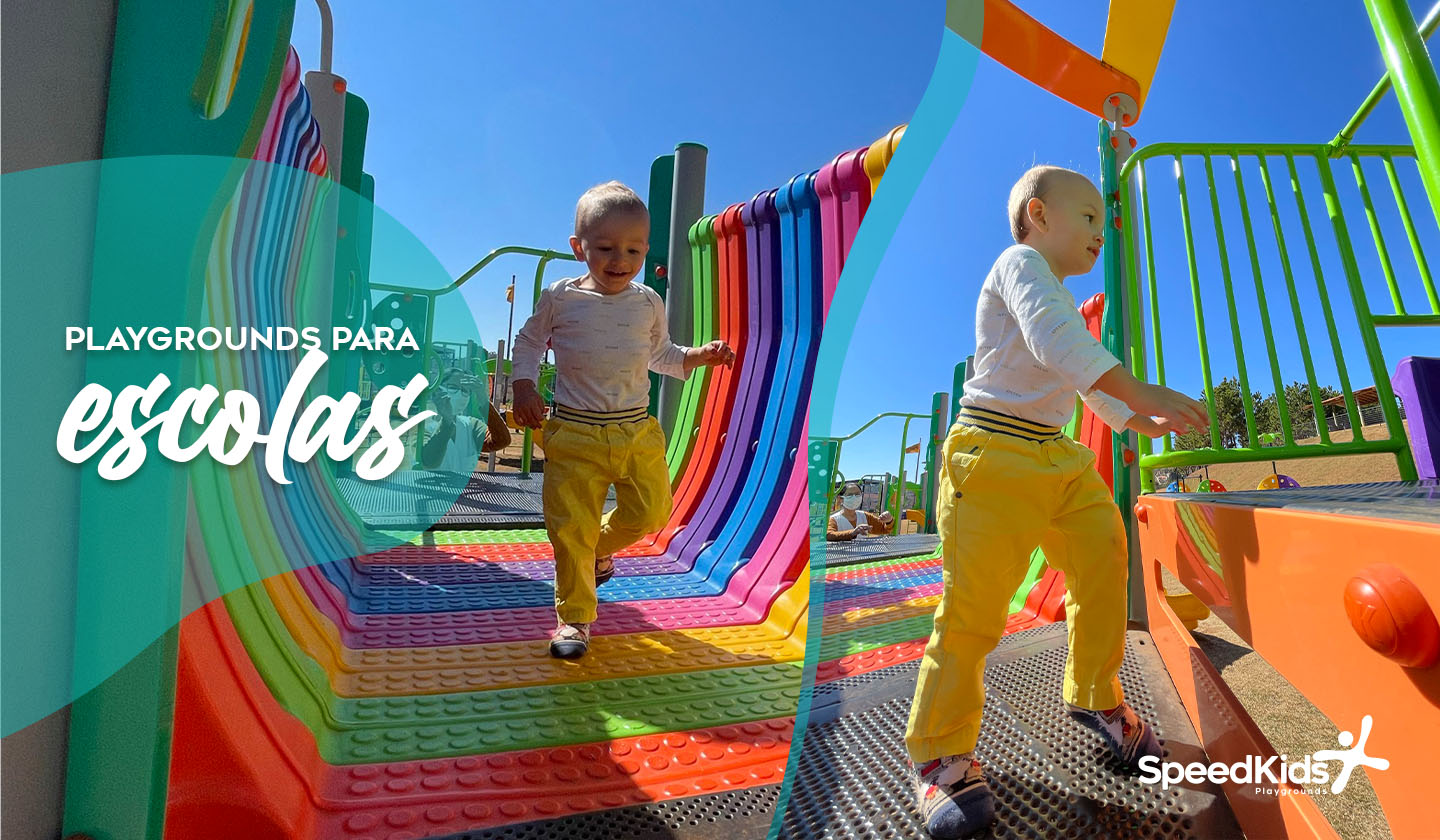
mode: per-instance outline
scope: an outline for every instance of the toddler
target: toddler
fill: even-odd
[[[586,654],[597,606],[596,587],[614,575],[613,554],[667,523],[672,505],[664,432],[649,412],[649,370],[683,379],[697,366],[732,365],[736,354],[719,339],[697,348],[678,346],[669,339],[664,302],[654,290],[632,280],[643,267],[649,240],[649,212],[637,193],[614,181],[591,188],[578,200],[571,248],[588,270],[583,276],[559,280],[542,291],[534,312],[517,334],[514,349],[514,413],[518,424],[534,428],[544,423],[545,467],[542,500],[545,525],[556,559],[555,594],[558,624],[549,644],[552,656],[575,659]],[[554,352],[557,369],[554,414],[546,421],[544,402],[537,389],[539,366],[548,345]],[[603,503],[612,484],[616,492],[616,508],[602,516]]]
[[[983,283],[977,307],[974,373],[965,383],[961,410],[945,441],[937,502],[937,527],[942,539],[944,590],[921,666],[906,734],[920,810],[932,838],[956,838],[983,828],[994,819],[993,797],[974,753],[981,725],[984,660],[1003,634],[1010,599],[1023,580],[1031,552],[1039,544],[1050,564],[1065,573],[1068,646],[1063,692],[1069,713],[1097,731],[1122,762],[1134,767],[1143,756],[1162,754],[1153,730],[1125,701],[1117,676],[1123,657],[1126,625],[1128,554],[1121,515],[1095,465],[1095,453],[1063,435],[1060,426],[1073,415],[1075,392],[1113,429],[1131,429],[1151,437],[1208,425],[1204,405],[1172,390],[1138,381],[1089,333],[1063,280],[1092,270],[1103,244],[1105,215],[1102,197],[1085,176],[1056,166],[1031,168],[1012,188],[1008,209],[1015,243],[1001,254]]]

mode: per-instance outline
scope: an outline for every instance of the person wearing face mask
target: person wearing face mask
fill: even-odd
[[[849,541],[857,537],[888,532],[894,518],[889,512],[884,512],[874,517],[859,509],[862,499],[861,488],[852,481],[844,486],[840,497],[841,509],[832,514],[827,525],[827,541]]]
[[[503,417],[492,403],[489,407],[487,423],[483,424],[477,418],[459,413],[469,403],[471,394],[479,387],[479,380],[458,368],[449,368],[430,395],[438,417],[426,421],[426,439],[421,451],[421,465],[428,470],[448,471],[468,475],[474,471],[481,454],[500,450],[509,445],[511,436]]]

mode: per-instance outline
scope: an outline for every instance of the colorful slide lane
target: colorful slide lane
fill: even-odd
[[[550,558],[542,530],[427,533],[387,553],[311,566],[289,554],[278,524],[269,551],[254,557],[264,579],[211,602],[182,621],[167,826],[170,837],[426,837],[780,782],[799,693],[809,579],[804,466],[798,459],[821,320],[843,257],[863,211],[844,190],[818,194],[817,182],[835,184],[838,162],[697,223],[690,234],[699,301],[696,338],[723,337],[738,349],[737,366],[693,378],[670,462],[675,471],[675,513],[668,527],[618,558],[619,575],[601,588],[600,616],[589,656],[575,662],[550,659],[545,642],[553,625]],[[265,509],[284,514],[286,524],[324,515],[323,504],[301,508],[261,489]],[[303,94],[271,114],[287,124],[308,122]],[[863,151],[848,154],[846,173],[864,176]],[[202,544],[190,556],[194,565],[211,563]]]

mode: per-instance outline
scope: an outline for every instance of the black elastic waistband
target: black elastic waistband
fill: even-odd
[[[614,412],[600,412],[577,409],[555,404],[553,416],[557,419],[591,425],[601,425],[620,424],[643,421],[650,416],[646,407]]]
[[[1037,442],[1056,440],[1064,436],[1061,428],[1037,423],[987,409],[971,406],[962,406],[958,422],[994,433],[1007,435]]]

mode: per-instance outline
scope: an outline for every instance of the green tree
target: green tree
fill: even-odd
[[[1220,447],[1228,449],[1247,445],[1248,433],[1238,378],[1228,376],[1214,387],[1214,419],[1220,435]],[[1284,389],[1285,408],[1290,422],[1291,434],[1296,441],[1316,436],[1315,413],[1308,384],[1293,382]],[[1257,435],[1281,432],[1282,420],[1276,395],[1255,392],[1251,394]],[[1209,429],[1191,431],[1176,437],[1175,448],[1183,451],[1212,447]],[[1329,386],[1317,386],[1320,401],[1339,395],[1339,391]],[[1257,438],[1252,444],[1261,444]]]

